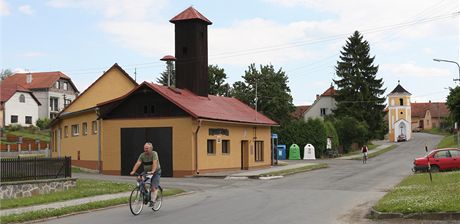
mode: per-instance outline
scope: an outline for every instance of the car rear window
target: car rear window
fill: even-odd
[[[445,150],[446,151],[438,151],[434,156],[434,158],[449,158],[450,156],[449,151]]]
[[[452,157],[456,158],[460,158],[460,150],[449,150]]]

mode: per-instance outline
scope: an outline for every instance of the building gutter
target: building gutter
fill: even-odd
[[[201,119],[197,119],[198,123],[198,125],[196,131],[194,132],[195,142],[195,174],[199,175],[198,156],[198,133],[202,124],[202,120]]]
[[[207,122],[222,123],[231,124],[242,125],[259,126],[263,126],[278,127],[281,125],[277,124],[268,124],[258,123],[242,122],[228,121],[222,120],[204,119],[200,119],[198,120]]]

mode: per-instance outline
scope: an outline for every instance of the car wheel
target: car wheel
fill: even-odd
[[[435,165],[432,165],[431,168],[431,172],[439,172],[439,167]]]

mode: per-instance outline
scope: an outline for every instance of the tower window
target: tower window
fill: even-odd
[[[188,51],[187,47],[183,47],[182,50],[183,55],[187,55]]]
[[[403,106],[404,105],[403,102],[403,98],[400,98],[399,101],[400,101],[400,105]]]
[[[400,114],[403,114],[403,112],[400,112]]]

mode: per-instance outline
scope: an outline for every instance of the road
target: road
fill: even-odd
[[[191,186],[195,186],[194,193],[165,199],[163,206],[159,212],[153,212],[147,208],[138,216],[131,215],[128,207],[124,206],[46,221],[46,223],[109,223],[113,224],[140,223],[202,224],[207,223],[233,224],[238,223],[262,223],[266,224],[293,223],[399,223],[403,220],[379,221],[374,221],[364,218],[370,207],[390,189],[411,173],[412,162],[415,157],[422,156],[425,152],[424,147],[426,143],[432,149],[442,137],[421,133],[416,133],[411,141],[398,144],[397,148],[375,158],[370,159],[367,164],[354,160],[325,160],[330,166],[329,168],[298,174],[275,180],[221,180],[201,178],[188,178],[170,181],[171,186],[190,180]],[[419,223],[419,221],[403,221],[407,223]]]

